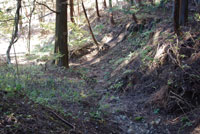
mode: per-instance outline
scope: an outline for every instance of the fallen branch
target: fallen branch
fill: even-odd
[[[53,111],[47,108],[47,111],[51,112],[51,113],[57,117],[57,118],[67,125],[73,129],[75,129],[75,126],[70,123],[64,119],[56,113]]]

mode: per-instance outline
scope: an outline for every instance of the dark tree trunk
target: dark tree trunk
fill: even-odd
[[[96,2],[96,12],[99,19],[101,17],[99,12],[98,1],[99,0],[95,0]]]
[[[135,14],[136,13],[132,13],[132,19],[136,22],[134,23],[138,23],[137,18]],[[131,6],[135,5],[134,4],[134,1],[132,0],[130,0],[130,2]],[[131,8],[132,8],[132,7],[131,7]]]
[[[181,25],[185,25],[186,21],[187,23],[188,17],[188,0],[180,0],[180,4],[179,15],[180,19],[179,17],[179,24]]]
[[[110,15],[110,22],[113,26],[115,24],[113,16],[113,12],[112,5],[112,0],[109,0],[109,4],[110,12],[109,17]]]
[[[107,5],[106,0],[103,1],[104,8],[107,8]]]
[[[173,15],[174,19],[174,30],[177,35],[181,34],[180,33],[179,28],[180,30],[179,19],[179,12],[180,6],[179,8],[180,4],[180,0],[174,0],[174,17]]]
[[[132,16],[133,21],[134,20],[136,24],[138,23],[136,15],[133,13]]]
[[[56,28],[55,45],[55,49],[54,53],[62,55],[57,59],[56,58],[55,64],[59,66],[62,66],[67,68],[69,67],[68,58],[68,44],[67,39],[68,35],[67,22],[67,5],[66,0],[56,0],[56,10],[58,13],[56,15]]]
[[[131,7],[132,6],[134,5],[134,0],[130,0]]]
[[[70,16],[71,22],[75,23],[74,16],[74,0],[70,0]]]

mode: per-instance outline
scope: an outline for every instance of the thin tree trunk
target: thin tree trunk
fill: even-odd
[[[82,1],[82,6],[85,16],[86,20],[88,24],[91,35],[94,42],[98,47],[99,44],[96,39],[94,35],[89,21],[86,11],[83,1],[83,0]]]
[[[101,17],[99,12],[98,1],[99,0],[95,0],[96,2],[96,12],[99,19]]]
[[[10,64],[11,63],[10,52],[11,48],[14,44],[15,43],[17,42],[18,38],[18,29],[20,17],[21,2],[21,0],[17,0],[17,8],[15,16],[14,24],[12,36],[11,40],[6,53],[7,57],[7,63]]]
[[[189,5],[189,1],[187,0],[186,1],[186,7],[184,13],[185,19],[184,17],[184,21],[185,25],[188,21],[188,14],[189,10],[188,12]]]
[[[137,24],[138,23],[137,18],[135,14],[136,13],[132,13],[132,18],[135,22]],[[130,0],[131,7],[131,9],[133,5],[134,7],[134,3],[133,0]]]
[[[110,15],[109,14],[110,18],[110,22],[113,26],[115,24],[113,16],[113,12],[112,5],[112,0],[109,0]]]
[[[55,49],[54,51],[55,53],[60,55],[58,59],[56,59],[55,64],[59,66],[63,66],[64,67],[69,68],[68,57],[68,43],[67,39],[68,35],[67,20],[67,5],[66,0],[56,0],[56,11],[60,13],[56,13],[56,28],[55,45]]]
[[[107,5],[106,0],[103,1],[104,8],[107,8]]]
[[[174,17],[173,15],[174,19],[174,30],[177,35],[181,34],[180,33],[180,29],[179,20],[179,10],[180,6],[179,8],[180,4],[180,0],[174,0]]]
[[[33,3],[33,9],[31,10],[30,8],[30,16],[29,14],[30,18],[29,16],[29,22],[28,27],[29,25],[28,30],[28,39],[27,46],[29,55],[30,53],[31,49],[30,51],[31,43],[31,29],[32,17],[33,13],[35,10],[35,1],[37,0],[34,0]]]
[[[71,22],[75,23],[74,16],[74,0],[70,0],[70,16]]]
[[[80,20],[80,0],[77,0],[77,4],[78,16],[78,23]]]

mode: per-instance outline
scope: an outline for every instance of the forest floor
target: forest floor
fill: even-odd
[[[199,81],[200,67],[199,53],[200,47],[200,32],[196,29],[200,29],[200,22],[191,17],[187,26],[182,27],[183,32],[188,33],[178,44],[178,50],[172,45],[177,43],[177,39],[173,32],[173,24],[170,15],[168,11],[170,7],[163,8],[159,7],[154,9],[145,7],[141,9],[140,13],[137,14],[138,20],[138,25],[131,20],[131,15],[124,15],[124,13],[116,10],[114,14],[116,25],[110,25],[108,21],[109,17],[106,12],[101,12],[102,16],[99,20],[93,16],[91,16],[92,27],[99,26],[99,32],[96,36],[101,45],[100,49],[93,45],[87,45],[77,50],[71,56],[70,69],[58,68],[49,64],[41,65],[19,65],[19,81],[16,81],[17,74],[12,67],[5,65],[1,65],[0,76],[1,87],[0,98],[0,133],[4,134],[15,133],[37,133],[46,134],[50,133],[89,134],[184,134],[196,134],[200,133],[200,118],[199,99],[200,79]],[[193,11],[189,15],[194,16]],[[12,88],[16,89],[11,92]]]

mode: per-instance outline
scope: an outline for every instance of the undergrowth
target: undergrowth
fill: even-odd
[[[86,81],[90,78],[87,78],[86,74],[84,69],[80,69],[76,70],[72,69],[67,70],[67,72],[78,76],[69,78],[65,76],[60,77],[56,76],[56,72],[53,74],[47,74],[41,70],[43,66],[20,66],[18,75],[14,66],[1,66],[0,75],[0,90],[1,90],[7,93],[7,96],[11,97],[18,93],[22,94],[28,97],[35,102],[51,107],[62,112],[67,115],[71,114],[75,117],[80,115],[80,116],[84,114],[84,112],[78,113],[73,112],[73,109],[68,109],[69,105],[77,105],[89,97],[96,96],[98,95],[93,90],[89,90],[86,85]],[[100,110],[93,108],[88,114],[88,116],[100,118]],[[55,71],[62,73],[66,70],[61,68]]]

